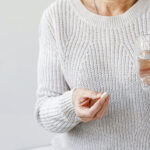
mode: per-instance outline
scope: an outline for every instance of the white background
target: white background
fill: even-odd
[[[50,143],[50,140],[53,136],[53,134],[46,131],[40,126],[36,122],[33,116],[34,106],[36,99],[35,100],[36,80],[37,76],[36,71],[38,51],[38,27],[41,15],[43,11],[53,0],[4,0],[0,2],[0,150],[15,150],[35,146],[46,145]]]

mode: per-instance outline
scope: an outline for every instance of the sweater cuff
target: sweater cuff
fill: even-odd
[[[61,109],[60,107],[62,114],[63,112],[63,116],[65,116],[65,117],[68,121],[75,122],[82,122],[82,119],[81,121],[80,117],[77,116],[75,112],[74,104],[72,102],[72,97],[73,93],[76,88],[75,88],[71,89],[71,90],[64,93],[63,96],[62,100],[60,101],[61,105],[60,103]]]

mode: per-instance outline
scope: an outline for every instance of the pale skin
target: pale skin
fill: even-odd
[[[137,2],[137,0],[95,0],[96,5],[98,10],[98,14],[104,16],[113,16],[120,15],[130,8],[131,6]],[[81,0],[82,3],[91,11],[95,13],[97,13],[96,8],[95,10],[94,0]]]
[[[101,96],[105,91],[98,92],[87,88],[76,88],[73,93],[72,98],[72,102],[75,108],[76,115],[84,122],[88,122],[94,120],[100,119],[106,115],[107,115],[109,104],[110,94],[103,100],[102,101]],[[138,0],[95,0],[97,6],[98,12],[99,15],[108,16],[113,16],[120,15],[123,13],[133,5]],[[81,1],[88,9],[94,13],[98,13],[97,12],[94,5],[94,0],[81,0]]]
[[[105,92],[100,92],[100,93],[96,91],[91,90],[87,88],[76,88],[73,93],[72,99],[75,107],[75,111],[77,116],[84,122],[90,122],[88,121],[99,119],[106,115],[108,110],[109,101],[110,95],[107,96],[106,99],[102,100],[101,97],[101,95]]]

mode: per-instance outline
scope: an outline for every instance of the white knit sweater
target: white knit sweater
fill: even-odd
[[[46,8],[42,15],[39,28],[39,49],[40,47],[37,70],[38,76],[37,100],[35,106],[35,116],[40,125],[47,131],[58,133],[52,140],[52,146],[54,150],[150,150],[150,92],[143,91],[136,70],[135,63],[135,53],[137,50],[135,46],[136,38],[141,35],[150,33],[150,0],[139,0],[129,9],[124,14],[117,16],[101,16],[91,12],[84,6],[80,0],[56,0]],[[101,119],[96,120],[85,123],[80,120],[76,115],[74,107],[72,103],[72,94],[75,88],[80,88],[88,88],[99,92],[104,91],[110,93],[110,100],[108,114]]]

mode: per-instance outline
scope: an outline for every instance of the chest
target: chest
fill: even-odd
[[[64,50],[64,60],[65,76],[68,83],[70,87],[84,87],[99,91],[104,90],[117,90],[115,89],[121,90],[138,88],[139,84],[139,80],[137,75],[136,64],[135,59],[137,50],[135,45],[136,39],[138,36],[149,33],[146,23],[140,24],[141,20],[137,20],[133,25],[117,30],[118,29],[113,30],[109,29],[101,30],[90,28],[84,25],[79,27],[77,25],[77,30],[74,30],[66,44],[66,48]]]
[[[137,79],[135,64],[135,54],[136,48],[135,50],[134,44],[128,43],[128,45],[127,46],[124,42],[119,43],[119,40],[109,37],[106,41],[106,36],[103,40],[99,38],[91,41],[92,42],[86,41],[82,41],[78,39],[75,46],[68,45],[69,52],[67,53],[66,54],[65,64],[67,76],[67,79],[70,84],[71,87],[82,87],[91,88],[98,91],[104,89],[112,89],[116,84],[117,88],[127,88],[129,87],[124,85],[126,85],[130,82],[132,82],[132,85],[137,83],[136,82],[136,77]]]

